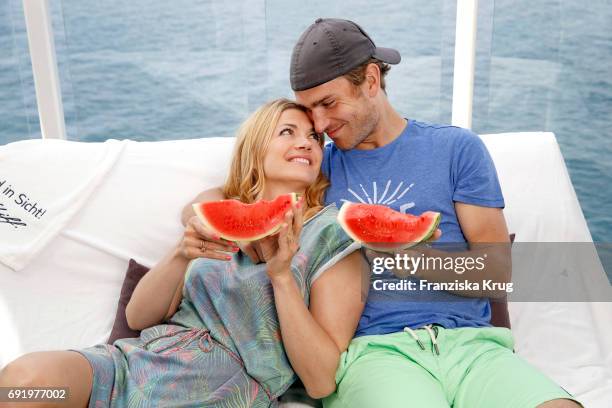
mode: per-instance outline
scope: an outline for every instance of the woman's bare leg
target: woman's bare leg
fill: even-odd
[[[71,351],[50,351],[46,352],[34,352],[22,356],[7,365],[0,373],[0,387],[67,387],[71,397],[65,401],[28,403],[24,402],[14,403],[0,402],[0,408],[17,407],[21,408],[32,407],[84,408],[88,406],[93,380],[93,371],[87,359],[77,352]]]

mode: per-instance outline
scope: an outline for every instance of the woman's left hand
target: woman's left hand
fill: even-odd
[[[291,275],[290,268],[291,262],[293,257],[299,249],[299,240],[303,224],[302,201],[297,202],[299,203],[293,205],[291,210],[286,213],[284,223],[281,227],[280,231],[277,235],[278,248],[276,252],[271,258],[267,260],[267,272],[271,280],[279,277]]]

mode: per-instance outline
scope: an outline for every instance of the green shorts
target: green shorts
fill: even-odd
[[[407,332],[359,337],[352,341],[347,351],[342,355],[336,376],[337,390],[324,400],[324,408],[390,408],[425,407],[429,408],[446,407],[462,408],[495,407],[530,408],[554,399],[569,399],[578,402],[566,391],[513,352],[513,339],[510,330],[503,328],[470,328],[448,329],[436,326],[438,353],[436,355],[430,333],[424,329],[414,330],[425,349],[421,348],[415,339]]]

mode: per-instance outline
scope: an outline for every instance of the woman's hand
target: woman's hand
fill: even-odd
[[[235,242],[228,241],[217,236],[205,226],[199,218],[194,215],[188,220],[183,237],[177,248],[179,254],[189,260],[202,257],[221,260],[230,260],[231,256],[227,253],[236,253],[239,249]]]
[[[292,209],[285,214],[285,219],[279,233],[269,238],[275,239],[278,247],[274,255],[267,259],[267,273],[272,281],[276,278],[290,276],[290,265],[293,257],[299,249],[299,239],[303,223],[303,217],[300,200],[297,204],[292,205]],[[269,241],[262,241],[264,248]]]

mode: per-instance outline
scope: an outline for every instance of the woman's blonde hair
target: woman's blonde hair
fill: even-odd
[[[237,199],[246,203],[255,202],[265,186],[265,180],[263,162],[275,129],[282,113],[287,110],[294,109],[306,112],[306,108],[290,100],[282,98],[266,103],[255,111],[240,127],[237,134],[229,175],[223,189],[225,197]],[[305,198],[306,210],[303,218],[308,219],[321,209],[323,205],[323,197],[329,182],[321,171],[314,184],[308,186],[305,192]],[[323,138],[321,137],[318,144],[323,148]]]

